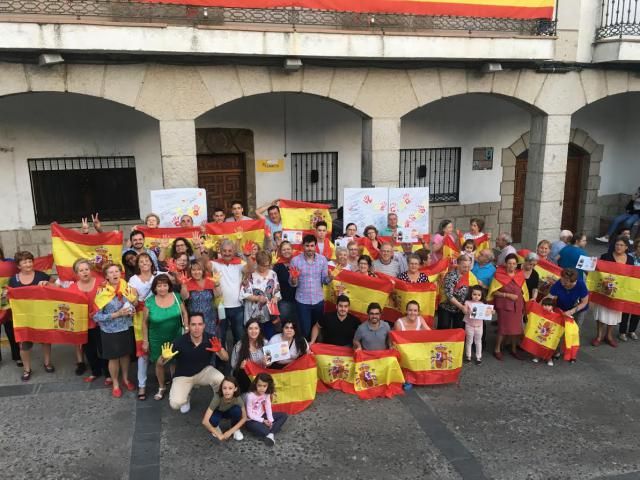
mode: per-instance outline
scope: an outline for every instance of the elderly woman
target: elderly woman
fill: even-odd
[[[364,238],[368,239],[368,243],[375,251],[370,253],[375,256],[375,253],[379,251],[382,242],[378,238],[378,231],[376,227],[372,225],[368,225],[364,230]]]
[[[349,261],[348,252],[347,248],[341,247],[336,247],[335,252],[335,256],[336,260],[329,262],[329,265],[333,265],[340,269],[348,269],[349,265]]]
[[[480,285],[486,289],[488,289],[492,282],[496,271],[496,267],[493,263],[494,257],[492,250],[488,249],[484,249],[479,252],[472,268],[472,272],[476,277]]]
[[[467,297],[469,289],[469,276],[471,263],[470,258],[466,255],[462,255],[458,258],[456,268],[448,272],[444,279],[444,284],[445,302],[440,304],[438,312],[438,329],[464,328],[464,324],[463,320],[466,310],[464,303]]]
[[[594,312],[594,316],[598,323],[598,332],[597,337],[590,343],[594,346],[600,345],[606,334],[606,342],[613,347],[617,347],[617,343],[613,337],[614,328],[621,323],[623,313],[609,308],[602,305],[596,305]],[[600,256],[600,260],[619,263],[619,264],[634,265],[634,260],[632,256],[627,253],[628,247],[628,240],[624,237],[620,236],[615,240],[613,253],[605,253]],[[610,295],[614,286],[611,283],[606,286],[606,293]]]
[[[15,254],[14,259],[16,265],[18,269],[18,273],[10,278],[8,285],[11,288],[18,288],[30,286],[45,286],[51,284],[51,279],[49,275],[43,272],[34,269],[34,257],[32,253],[28,251],[20,251]],[[33,342],[20,342],[20,355],[23,366],[22,382],[29,381],[32,373],[31,364],[31,350],[33,346]],[[42,347],[44,358],[44,368],[47,373],[53,373],[55,369],[51,362],[51,344],[42,343]]]
[[[540,280],[539,275],[535,269],[539,258],[537,254],[533,252],[529,252],[525,257],[524,261],[521,267],[526,283],[529,296],[529,299],[534,300],[538,297],[538,288]]]
[[[371,277],[377,277],[373,270],[373,263],[371,259],[368,255],[361,255],[358,259],[358,267],[357,272]]]
[[[517,254],[508,254],[505,259],[505,266],[498,269],[489,291],[489,300],[493,299],[498,318],[498,333],[494,351],[494,355],[498,360],[503,361],[502,345],[505,340],[511,343],[511,355],[518,359],[523,360],[517,349],[518,342],[523,332],[523,318],[525,303],[528,299],[524,296],[522,288],[525,282],[524,272],[517,269],[518,259]]]
[[[95,322],[99,325],[101,333],[101,356],[108,361],[108,367],[113,384],[112,391],[112,396],[119,399],[122,395],[119,379],[120,372],[122,372],[123,385],[130,391],[134,391],[135,385],[128,380],[129,373],[130,355],[134,353],[135,349],[133,329],[133,317],[137,300],[137,292],[123,279],[120,267],[112,263],[108,263],[104,266],[103,271],[106,281],[104,286],[96,293],[95,306],[97,310],[94,316]]]
[[[293,257],[293,249],[291,243],[287,241],[283,241],[278,250],[278,258],[272,270],[276,273],[280,287],[281,298],[278,304],[280,315],[283,320],[297,320],[297,311],[295,298],[296,288],[289,285],[289,274],[290,262]]]
[[[548,260],[548,257],[550,253],[551,247],[551,242],[547,240],[541,240],[537,245],[536,253],[538,254],[539,258],[540,259],[544,260]]]
[[[360,250],[357,241],[351,241],[347,244],[348,258],[348,265],[347,269],[351,271],[358,271],[358,261],[360,254]]]
[[[271,258],[265,251],[259,251],[256,256],[256,270],[249,274],[243,283],[240,292],[240,298],[244,303],[244,315],[245,321],[251,318],[255,318],[260,321],[262,331],[268,340],[275,334],[275,328],[274,321],[279,317],[272,314],[273,308],[282,297],[280,291],[280,285],[276,274],[271,267]]]
[[[512,246],[513,240],[511,235],[507,233],[503,233],[498,236],[496,242],[496,246],[499,251],[499,254],[496,261],[496,266],[504,266],[507,256],[512,254],[516,254],[516,249]]]
[[[410,254],[407,258],[407,271],[400,273],[397,277],[401,280],[411,283],[428,283],[429,281],[428,277],[425,273],[420,271],[421,266],[422,264],[421,259],[418,255],[414,254]]]

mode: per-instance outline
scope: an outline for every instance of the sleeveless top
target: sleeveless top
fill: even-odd
[[[401,318],[400,318],[396,321],[398,322],[400,326],[402,331],[403,331],[407,330]],[[417,331],[422,330],[422,322],[420,321],[417,322],[417,328],[414,330]]]

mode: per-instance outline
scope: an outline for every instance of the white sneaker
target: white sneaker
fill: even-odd
[[[275,440],[274,435],[273,433],[269,433],[265,438],[264,441],[267,446],[274,446],[275,444]]]
[[[532,360],[533,363],[539,363],[540,359],[536,357],[535,356]]]
[[[623,333],[619,335],[619,339],[623,342],[627,342],[628,339],[626,334]]]
[[[554,363],[552,359],[550,359],[547,361],[547,365],[551,367],[555,366],[554,365]]]
[[[598,241],[604,243],[608,243],[609,241],[609,237],[605,235],[603,236],[594,238]]]
[[[629,336],[632,340],[637,341],[639,337],[638,336],[635,332],[631,332],[629,335]]]
[[[236,441],[240,441],[243,440],[244,437],[241,431],[240,430],[236,430],[233,435],[233,437]]]
[[[184,414],[188,413],[189,412],[191,407],[190,405],[190,401],[187,401],[186,403],[181,406],[180,407],[180,412]]]

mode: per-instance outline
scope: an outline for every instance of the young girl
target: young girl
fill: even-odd
[[[248,430],[257,436],[263,438],[266,445],[271,446],[275,445],[275,434],[279,432],[282,426],[287,419],[287,414],[282,412],[272,412],[271,403],[271,398],[275,391],[275,387],[273,379],[270,374],[260,373],[254,378],[249,391],[246,397],[246,409],[249,420],[245,423]]]
[[[474,240],[472,239],[468,239],[466,240],[465,240],[462,246],[462,253],[466,253],[466,255],[470,258],[471,262],[471,264],[470,268],[473,268],[476,256],[476,245]]]
[[[553,299],[549,298],[545,298],[541,301],[541,305],[543,309],[547,312],[553,312],[554,308]],[[552,367],[554,366],[553,357],[552,357],[547,360],[547,365]],[[539,363],[540,362],[540,358],[539,357],[535,357],[531,360],[535,363]]]
[[[245,406],[241,398],[237,381],[232,377],[226,376],[222,382],[217,393],[216,392],[209,406],[204,415],[202,423],[205,428],[211,433],[211,435],[221,441],[228,440],[232,435],[235,440],[240,441],[244,438],[240,429],[247,420],[247,416]],[[224,434],[219,426],[224,418],[230,420],[231,426]]]
[[[484,303],[484,290],[480,285],[470,287],[467,300],[465,302],[465,308],[466,312],[464,317],[466,338],[465,345],[465,361],[470,363],[471,359],[472,342],[475,346],[476,358],[476,365],[482,364],[482,346],[483,320],[472,318],[472,313],[474,306]]]

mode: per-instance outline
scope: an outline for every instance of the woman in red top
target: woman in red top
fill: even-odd
[[[107,365],[107,361],[99,357],[98,350],[100,343],[100,331],[93,319],[96,292],[100,288],[102,281],[96,278],[92,273],[91,265],[89,261],[85,259],[79,259],[74,262],[73,267],[76,277],[76,282],[69,287],[69,290],[85,295],[88,299],[89,309],[88,338],[88,342],[82,347],[91,369],[91,374],[83,380],[89,384],[102,375],[106,377],[105,385],[110,385],[111,381]]]

